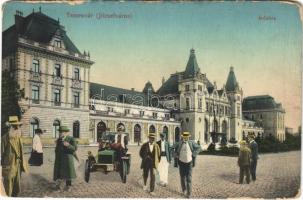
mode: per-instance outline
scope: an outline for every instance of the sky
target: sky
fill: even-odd
[[[248,96],[269,94],[286,109],[285,125],[294,128],[295,133],[301,123],[301,80],[302,28],[300,18],[299,7],[295,4],[276,2],[159,2],[150,3],[138,2],[99,2],[94,1],[81,4],[73,5],[61,3],[40,3],[7,2],[3,7],[3,31],[13,24],[16,10],[22,11],[25,17],[34,10],[38,11],[40,6],[43,13],[55,19],[59,18],[60,22],[65,28],[68,35],[81,52],[89,50],[91,58],[95,63],[91,68],[91,81],[95,82],[128,89],[133,88],[141,92],[147,81],[151,81],[156,91],[161,85],[163,77],[167,80],[172,73],[184,71],[188,60],[190,49],[194,48],[200,69],[208,78],[212,82],[216,81],[218,88],[222,87],[226,82],[230,67],[233,65],[237,80],[244,93],[244,97]],[[120,15],[127,16],[123,18],[116,18]]]

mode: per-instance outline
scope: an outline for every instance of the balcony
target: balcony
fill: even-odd
[[[33,104],[40,104],[40,100],[38,99],[32,99],[31,102]]]
[[[72,86],[71,87],[75,89],[82,89],[82,85],[81,80],[77,79],[72,79]]]
[[[59,76],[53,75],[52,84],[54,85],[63,86],[62,75],[62,74]]]
[[[41,71],[39,72],[35,72],[31,70],[30,71],[30,79],[28,80],[35,82],[42,83],[41,76]]]
[[[73,106],[73,108],[79,108],[80,106],[80,104],[74,103]]]
[[[54,106],[61,106],[61,102],[55,101],[54,104]]]

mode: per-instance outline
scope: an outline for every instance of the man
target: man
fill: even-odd
[[[249,172],[250,164],[250,160],[251,154],[250,149],[249,149],[245,140],[241,140],[243,141],[240,141],[240,145],[238,161],[238,166],[240,167],[240,171],[239,184],[243,184],[244,175],[244,173],[246,177],[246,181],[248,185],[250,182],[250,176]]]
[[[27,172],[27,166],[23,156],[23,147],[21,139],[21,133],[20,126],[23,124],[19,121],[17,116],[9,116],[9,128],[8,132],[1,139],[1,161],[2,169],[3,183],[7,196],[17,197],[20,192],[21,188],[20,184],[21,172]]]
[[[183,132],[181,141],[177,143],[174,145],[175,153],[175,157],[177,158],[178,162],[180,176],[181,184],[183,195],[189,198],[191,197],[192,187],[191,188],[192,172],[192,167],[196,166],[194,165],[196,157],[199,153],[201,151],[201,147],[198,144],[193,141],[189,141],[190,133],[188,132]]]
[[[167,140],[165,138],[165,134],[161,132],[160,137],[161,138],[157,143],[160,149],[161,154],[160,161],[158,168],[159,174],[159,179],[160,179],[158,184],[163,187],[167,186],[168,182],[168,170],[169,164],[171,161],[171,155],[169,149],[169,144]]]
[[[250,170],[250,171],[252,178],[253,181],[256,181],[256,171],[258,156],[258,145],[254,139],[254,136],[250,136],[248,137],[249,143],[249,144],[251,152]]]
[[[72,136],[69,136],[69,128],[66,126],[60,126],[59,131],[59,137],[56,142],[55,154],[54,173],[54,178],[53,176],[54,181],[57,181],[57,188],[61,190],[61,184],[62,180],[65,180],[66,184],[65,190],[70,191],[71,184],[71,180],[75,178],[76,178],[76,174],[74,164],[74,156],[76,159],[76,155],[75,153],[77,149],[77,145],[76,142]]]
[[[149,141],[145,143],[141,146],[140,153],[139,153],[142,160],[141,165],[141,169],[143,169],[143,177],[144,183],[143,190],[147,191],[147,187],[146,185],[148,176],[150,176],[150,193],[151,195],[155,195],[154,191],[155,183],[155,171],[158,167],[159,162],[160,158],[160,150],[158,145],[155,141],[156,134],[154,133],[150,133],[149,136]]]

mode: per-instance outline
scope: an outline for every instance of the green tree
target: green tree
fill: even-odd
[[[1,96],[2,100],[1,109],[1,135],[4,135],[7,131],[7,127],[5,124],[8,120],[9,116],[16,115],[17,115],[20,120],[21,116],[21,109],[18,103],[18,99],[19,101],[23,95],[24,97],[24,91],[19,89],[21,88],[16,80],[16,78],[15,73],[7,70],[3,70],[5,71],[2,71],[2,91]]]

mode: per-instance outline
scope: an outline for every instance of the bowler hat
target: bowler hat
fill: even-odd
[[[190,133],[188,132],[183,132],[182,135],[182,137],[189,137],[190,135]]]
[[[69,132],[69,128],[66,126],[60,126],[59,128],[59,132]]]
[[[35,129],[35,134],[43,134],[43,132],[40,128],[36,128],[38,129]]]
[[[156,136],[156,134],[154,133],[149,133],[148,137],[155,138]]]
[[[23,124],[19,121],[18,116],[9,116],[9,124],[12,125],[21,125]]]

